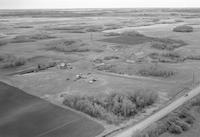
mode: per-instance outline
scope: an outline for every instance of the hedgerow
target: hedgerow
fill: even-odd
[[[154,66],[148,66],[150,67],[146,67],[142,68],[138,71],[139,75],[146,76],[161,77],[165,78],[175,75],[176,72],[172,70],[162,69],[158,67]]]

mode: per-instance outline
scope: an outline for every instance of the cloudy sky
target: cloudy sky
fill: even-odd
[[[35,8],[39,9],[44,8],[128,8],[147,7],[200,7],[200,0],[0,0],[0,9],[18,9],[22,8],[23,9],[27,9],[31,8],[31,9]]]

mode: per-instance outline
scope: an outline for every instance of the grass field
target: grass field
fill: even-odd
[[[102,132],[105,129],[101,125],[69,110],[61,108],[48,102],[28,94],[16,88],[1,82],[0,85],[1,92],[0,93],[0,119],[1,123],[0,124],[0,136],[5,137],[53,137],[57,136],[62,137],[92,137]]]

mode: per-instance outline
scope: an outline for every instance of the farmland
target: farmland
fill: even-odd
[[[99,134],[103,130],[102,126],[84,117],[69,110],[61,108],[48,102],[28,94],[16,88],[1,82],[0,85],[1,89],[0,96],[1,94],[0,101],[1,107],[0,114],[0,118],[1,122],[0,127],[0,136],[9,137],[13,136],[14,137],[28,137],[26,136],[33,137],[38,137],[53,136],[57,135],[62,136],[71,136],[75,137],[79,135],[87,137],[92,136]],[[76,133],[74,133],[72,129],[76,126]],[[87,127],[83,126],[87,123]],[[94,132],[88,132],[92,130]]]
[[[101,136],[121,128],[133,125],[152,114],[175,98],[192,89],[195,84],[199,82],[200,70],[200,50],[199,45],[200,41],[199,37],[200,33],[200,17],[197,10],[193,9],[100,9],[98,10],[92,9],[86,10],[79,10],[0,10],[0,80],[12,86],[1,83],[0,96],[1,101],[0,120],[5,122],[0,125],[0,136],[11,137],[34,137],[38,136],[45,137],[65,136],[76,137],[86,137]],[[149,103],[145,103],[145,100],[152,100],[152,97],[154,101]],[[22,123],[19,127],[18,123]]]

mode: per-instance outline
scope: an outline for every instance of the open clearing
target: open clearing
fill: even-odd
[[[102,132],[103,131],[103,127],[97,123],[71,111],[71,110],[64,109],[50,103],[28,94],[16,88],[1,82],[0,85],[1,90],[0,95],[0,108],[1,106],[0,115],[0,136],[5,137],[53,137],[57,136],[64,137],[92,137]]]

